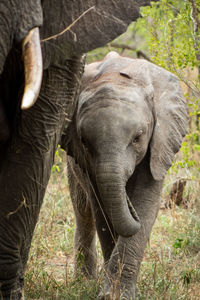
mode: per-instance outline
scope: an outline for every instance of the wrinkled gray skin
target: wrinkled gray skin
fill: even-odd
[[[69,0],[41,0],[0,0],[0,119],[0,251],[0,277],[1,299],[7,299],[17,300],[22,299],[23,281],[29,249],[33,233],[49,178],[55,152],[65,123],[65,128],[72,117],[76,103],[76,97],[83,69],[83,63],[82,54],[106,43],[125,31],[130,22],[138,18],[140,6],[149,4],[149,0],[138,1],[134,0],[101,0]],[[42,88],[36,104],[30,109],[26,111],[20,111],[19,107],[24,86],[24,75],[21,48],[22,42],[30,29],[40,25],[41,40],[65,30],[70,24],[73,24],[65,34],[54,39],[42,43],[42,50],[44,65]]]
[[[187,112],[186,103],[180,88],[178,80],[174,75],[163,69],[146,61],[121,57],[116,52],[111,52],[102,61],[86,66],[80,95],[78,101],[78,106],[72,124],[68,127],[69,133],[63,140],[63,147],[68,148],[68,164],[70,191],[76,218],[75,249],[76,257],[76,270],[80,265],[83,272],[89,277],[96,275],[96,264],[95,231],[97,230],[101,245],[105,263],[104,267],[106,272],[105,284],[98,299],[120,299],[135,299],[136,283],[138,273],[146,244],[159,209],[159,199],[165,174],[172,162],[174,156],[181,146],[182,139],[186,133],[187,119]],[[82,266],[79,258],[84,256],[85,260]],[[128,205],[127,198],[132,203]]]

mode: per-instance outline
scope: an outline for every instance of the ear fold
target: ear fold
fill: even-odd
[[[164,179],[166,172],[172,164],[173,159],[175,154],[181,146],[182,140],[185,135],[187,131],[188,116],[187,115],[187,106],[177,77],[165,70],[151,64],[151,68],[152,80],[154,88],[155,102],[155,109],[157,118],[152,138],[150,145],[151,156],[150,157],[150,166],[151,172],[155,180],[160,180]]]

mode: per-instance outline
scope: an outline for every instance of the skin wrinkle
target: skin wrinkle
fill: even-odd
[[[102,35],[104,35],[104,39],[105,37],[108,42],[109,40],[110,39],[108,33],[107,35],[105,30],[101,30],[98,23],[96,21],[96,15],[97,15],[102,18],[102,22],[104,22],[103,17],[109,20],[109,21],[112,20],[116,22],[116,25],[120,24],[125,28],[126,28],[126,24],[118,18],[112,16],[114,15],[105,13],[105,11],[98,11],[98,9],[95,9],[95,13],[92,17],[93,25],[94,23],[96,31],[100,33]],[[87,29],[87,26],[86,27]]]
[[[121,12],[122,11],[124,12],[123,16],[123,20],[122,20],[122,16],[120,13],[121,20],[124,21],[124,22],[128,19],[130,18],[129,11],[131,10],[135,17],[138,16],[139,4],[137,8],[136,7],[136,3],[131,2],[127,3],[124,2],[122,3],[118,1],[112,1],[112,5],[110,7],[109,14],[107,16],[111,18],[113,17],[112,14],[113,16],[112,12],[115,8],[116,11],[120,5]],[[119,16],[114,19],[118,20],[119,18]],[[133,6],[134,3],[134,10],[132,10]],[[104,1],[104,2],[106,6],[106,1]],[[138,11],[137,9],[138,7]]]
[[[127,105],[130,105],[130,107],[133,107],[133,103],[128,103],[127,102],[125,98],[120,98],[116,96],[110,91],[111,94],[109,96],[109,92],[106,92],[104,88],[98,92],[100,92],[99,94],[95,93],[89,97],[87,103],[83,103],[81,106],[81,112],[80,116],[85,113],[85,111],[90,110],[91,109],[98,104],[99,107],[108,107],[109,105],[109,100],[114,101],[112,100],[117,101],[123,103],[127,103]],[[103,102],[104,99],[106,99],[106,102]],[[85,98],[83,94],[83,99]],[[84,108],[86,110],[84,111]],[[95,102],[94,100],[95,98]],[[80,103],[81,105],[81,102]]]
[[[102,18],[102,16],[110,20],[116,21],[116,23],[120,24],[125,27],[126,27],[126,23],[125,23],[120,19],[116,17],[113,16],[113,14],[109,14],[104,11],[100,10],[102,11],[98,11],[98,9],[95,10],[96,14],[99,14]]]

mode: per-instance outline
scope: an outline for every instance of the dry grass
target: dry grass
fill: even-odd
[[[200,299],[200,222],[199,215],[200,209],[199,190],[199,181],[193,180],[189,180],[184,193],[184,197],[188,202],[187,208],[172,206],[172,209],[161,209],[153,230],[149,244],[146,251],[138,281],[138,293],[137,300],[176,299],[195,300]],[[84,277],[73,278],[73,235],[75,226],[73,213],[68,191],[65,164],[62,164],[60,157],[58,155],[57,159],[58,173],[54,167],[48,188],[35,233],[30,254],[26,276],[26,286],[25,290],[27,299],[35,299],[46,300],[50,299],[83,300],[96,299],[101,281],[101,276],[95,281],[87,281]],[[163,192],[163,201],[166,201],[171,186],[176,178],[186,177],[187,170],[179,168],[170,172],[166,179]],[[100,267],[102,258],[99,250],[99,269]],[[197,173],[193,178],[197,178]]]

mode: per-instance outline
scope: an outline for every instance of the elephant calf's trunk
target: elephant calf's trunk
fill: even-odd
[[[126,193],[125,186],[125,182],[123,182],[122,175],[117,169],[116,166],[112,166],[104,163],[97,165],[96,172],[96,179],[102,202],[104,206],[105,211],[113,225],[114,229],[118,234],[122,236],[127,237],[134,235],[139,230],[141,226],[139,218]]]

